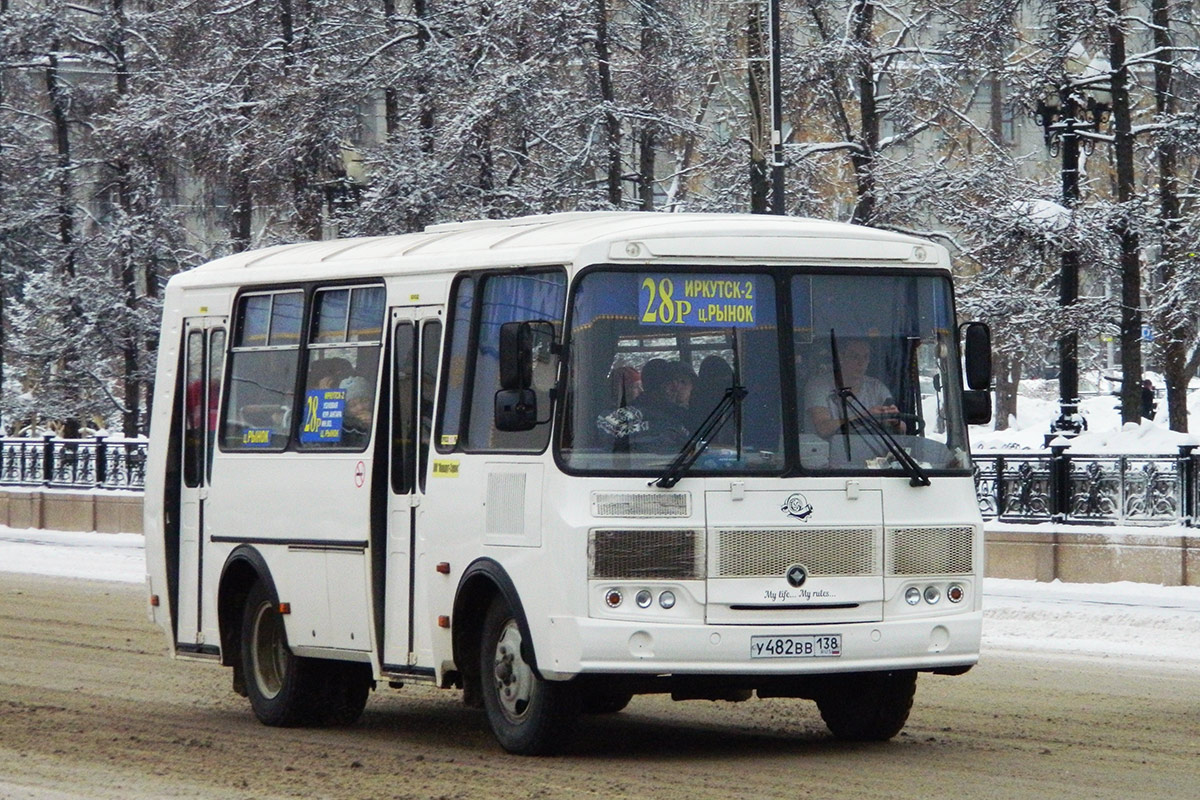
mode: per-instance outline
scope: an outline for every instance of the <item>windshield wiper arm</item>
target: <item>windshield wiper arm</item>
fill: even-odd
[[[889,452],[903,468],[910,479],[910,486],[929,486],[931,482],[928,476],[920,465],[896,440],[883,424],[857,397],[849,387],[841,387],[838,392],[844,402],[857,412],[864,427],[882,441]]]
[[[671,488],[682,478],[700,456],[707,448],[711,441],[729,419],[748,393],[746,387],[735,385],[729,387],[719,402],[681,448],[678,454],[660,477],[649,484],[663,488]]]

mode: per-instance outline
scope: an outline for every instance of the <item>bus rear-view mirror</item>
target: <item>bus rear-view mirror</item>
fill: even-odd
[[[554,340],[554,329],[552,323],[545,321],[521,321],[504,323],[500,327],[499,358],[500,384],[503,390],[527,389],[535,386],[543,390],[549,389],[553,383],[552,362],[551,358]]]
[[[990,330],[986,324],[978,322],[964,324],[962,331],[963,336],[965,377],[967,388],[963,393],[962,402],[964,418],[968,424],[977,425],[988,424],[991,420],[991,396],[990,392],[992,375],[990,337]]]
[[[498,430],[508,432],[529,431],[537,425],[537,402],[536,393],[531,389],[502,389],[496,393],[494,409],[495,425]]]
[[[990,330],[986,324],[978,322],[971,322],[963,326],[965,368],[967,388],[973,391],[987,392],[991,389],[992,368],[991,361]]]

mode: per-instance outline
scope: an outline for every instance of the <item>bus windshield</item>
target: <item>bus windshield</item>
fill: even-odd
[[[884,270],[834,271],[769,269],[704,272],[658,268],[651,270],[593,269],[578,279],[572,294],[560,460],[567,469],[584,473],[658,475],[687,453],[688,474],[901,473],[913,467],[931,473],[969,470],[949,278],[942,275]]]

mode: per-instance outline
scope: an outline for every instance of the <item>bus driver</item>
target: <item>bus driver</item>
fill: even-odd
[[[862,339],[853,339],[845,342],[840,349],[839,360],[844,384],[873,416],[895,433],[905,433],[905,425],[897,416],[899,410],[886,386],[879,380],[866,374],[870,362],[871,350],[869,342]],[[860,416],[852,405],[842,401],[832,371],[815,379],[807,394],[806,404],[812,429],[823,438],[829,438],[846,427],[847,431],[855,425]]]

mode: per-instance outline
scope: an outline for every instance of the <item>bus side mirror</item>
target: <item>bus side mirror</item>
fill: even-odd
[[[495,426],[499,431],[514,432],[533,430],[537,423],[537,398],[534,389],[525,388],[523,389],[502,389],[495,394],[494,407]]]
[[[552,355],[554,351],[554,325],[547,321],[527,321],[503,323],[500,328],[499,356],[500,387],[505,390],[535,388],[545,391],[551,389],[554,380]]]
[[[964,419],[967,424],[974,425],[981,425],[988,424],[992,417],[990,392],[968,390],[963,392],[962,404]]]
[[[963,326],[966,380],[967,388],[973,391],[989,391],[991,387],[992,370],[991,359],[990,330],[986,324],[978,322],[971,322]]]
[[[964,343],[966,389],[963,393],[962,401],[964,418],[967,424],[977,425],[986,424],[991,421],[991,359],[990,330],[986,324],[977,322],[964,324],[962,331]]]
[[[495,426],[498,430],[512,432],[532,430],[537,424],[537,390],[550,391],[554,379],[553,370],[554,328],[551,322],[533,320],[503,323],[500,328],[499,347],[499,374],[501,390],[495,394],[494,405]]]
[[[533,339],[531,323],[526,322],[508,322],[502,324],[500,328],[499,355],[499,366],[500,382],[502,390],[515,390],[528,389],[532,384]]]

